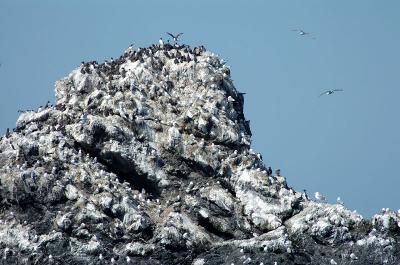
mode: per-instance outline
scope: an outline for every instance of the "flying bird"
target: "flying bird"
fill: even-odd
[[[292,29],[292,31],[297,32],[299,32],[297,33],[301,36],[309,36],[313,39],[314,39],[316,38],[312,36],[312,34],[301,29]]]
[[[168,32],[166,33],[172,37],[174,42],[177,43],[179,39],[180,36],[184,34],[182,33],[180,33],[176,35],[171,34],[171,33]]]
[[[341,91],[345,91],[342,89],[334,89],[332,90],[328,90],[323,92],[318,96],[320,97],[324,95],[330,95],[336,92]]]
[[[293,29],[291,30],[300,33],[298,34],[303,36],[306,35],[310,35],[310,33],[308,32],[306,32],[301,29]]]

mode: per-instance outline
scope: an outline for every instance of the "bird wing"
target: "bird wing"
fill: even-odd
[[[342,89],[333,89],[333,91],[345,91]]]
[[[178,33],[180,34],[177,34],[176,38],[178,38],[182,35],[184,34],[182,33]]]
[[[165,32],[173,38],[174,38],[176,37],[172,34],[168,32]]]
[[[321,97],[321,96],[326,94],[329,93],[329,91],[325,91],[323,92],[318,96]]]

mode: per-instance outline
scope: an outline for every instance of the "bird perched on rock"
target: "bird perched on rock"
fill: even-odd
[[[317,201],[324,202],[326,201],[326,197],[324,196],[319,192],[315,192],[315,198]]]
[[[341,199],[341,197],[337,197],[337,204],[344,205],[344,203]]]
[[[268,167],[267,171],[267,175],[270,176],[272,175],[272,168],[270,167]]]
[[[228,96],[228,101],[231,102],[235,102],[235,99],[230,96]]]
[[[350,257],[352,260],[356,260],[359,258],[353,253],[352,254],[351,252]]]
[[[303,189],[304,196],[306,200],[310,200],[309,199],[306,189]]]
[[[339,91],[343,91],[343,89],[334,89],[332,90],[328,90],[323,92],[318,96],[320,97],[324,95],[330,95],[334,93]]]

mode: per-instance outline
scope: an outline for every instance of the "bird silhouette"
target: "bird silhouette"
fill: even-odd
[[[166,33],[172,37],[174,42],[177,43],[179,39],[180,36],[184,34],[182,33],[180,33],[175,35],[168,32]]]
[[[330,95],[336,92],[341,91],[345,91],[342,89],[334,89],[332,90],[328,90],[323,92],[318,96],[320,97],[324,95]]]

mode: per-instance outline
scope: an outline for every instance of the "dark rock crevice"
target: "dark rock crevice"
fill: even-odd
[[[216,236],[225,240],[229,240],[234,238],[234,235],[230,233],[221,231],[214,226],[210,221],[209,218],[204,218],[200,216],[198,219],[198,225],[202,226],[205,229],[210,233]]]
[[[154,180],[151,180],[147,174],[140,174],[136,168],[133,162],[120,156],[118,153],[109,152],[102,154],[100,150],[96,149],[92,149],[90,146],[76,142],[75,143],[76,147],[82,149],[92,157],[96,157],[98,162],[105,166],[108,172],[114,173],[118,178],[122,182],[127,181],[133,189],[140,191],[143,189],[149,194],[151,198],[156,199],[161,195],[161,191],[157,184]]]

